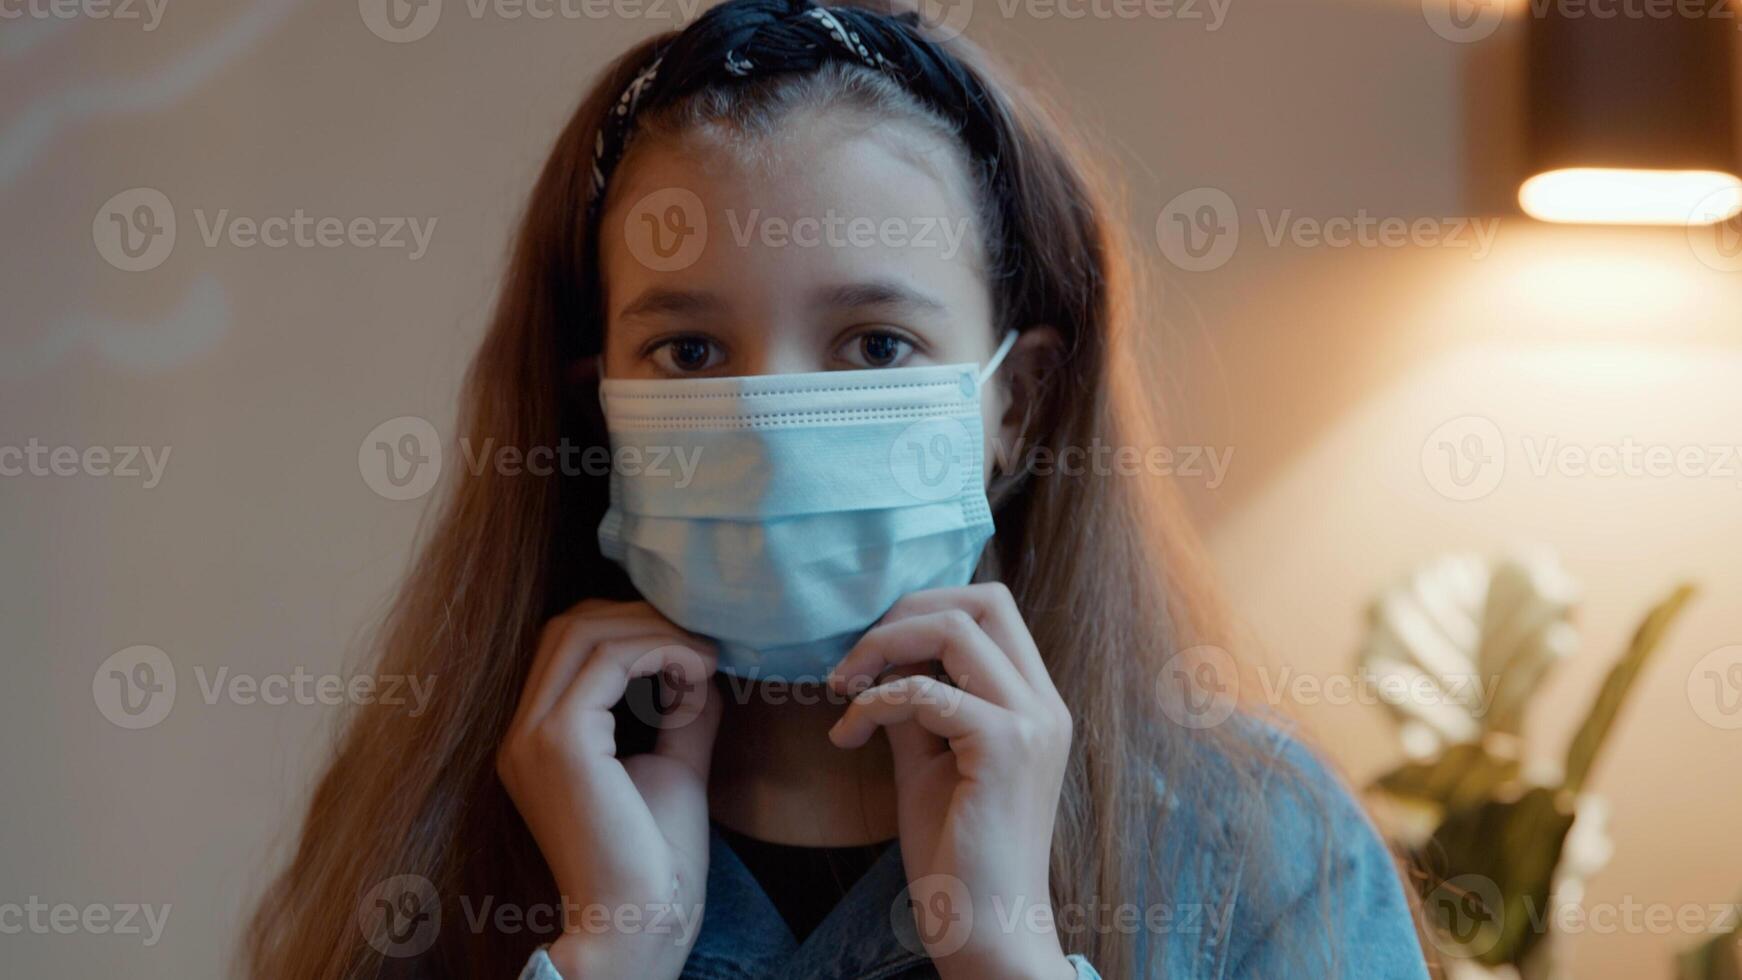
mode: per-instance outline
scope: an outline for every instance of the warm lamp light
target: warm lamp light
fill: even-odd
[[[1742,212],[1742,162],[1736,141],[1731,26],[1736,19],[1725,15],[1731,0],[1688,0],[1672,5],[1637,5],[1600,17],[1583,5],[1552,3],[1532,6],[1529,43],[1529,176],[1518,189],[1519,204],[1526,213],[1540,220],[1567,223],[1702,225],[1725,221]]]
[[[1702,225],[1720,223],[1742,212],[1742,179],[1732,174],[1708,170],[1667,170],[1600,168],[1568,168],[1537,174],[1522,184],[1517,197],[1523,210],[1532,217],[1548,222],[1671,225]]]

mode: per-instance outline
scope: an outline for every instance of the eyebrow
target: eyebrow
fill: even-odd
[[[869,307],[891,307],[917,309],[932,312],[943,312],[947,309],[941,301],[893,280],[879,279],[838,285],[821,289],[814,295],[813,304],[819,307],[851,309]]]
[[[946,312],[946,306],[934,297],[890,279],[876,279],[824,287],[813,293],[812,306],[826,309],[858,309],[878,307],[921,310],[929,312]],[[708,291],[661,287],[655,287],[644,291],[622,309],[620,319],[651,319],[663,316],[692,317],[718,313],[729,305],[720,297]]]
[[[704,291],[655,287],[642,292],[620,312],[619,316],[624,319],[666,316],[691,316],[719,311],[726,305],[717,295]]]

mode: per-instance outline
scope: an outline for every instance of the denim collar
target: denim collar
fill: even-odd
[[[753,977],[857,978],[867,980],[896,975],[927,959],[913,931],[905,899],[906,880],[898,843],[890,844],[802,944],[797,941],[769,897],[716,829],[710,827],[710,858],[703,923],[682,973],[682,980],[741,980]]]

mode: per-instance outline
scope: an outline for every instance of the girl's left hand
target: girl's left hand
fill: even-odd
[[[886,729],[893,754],[901,850],[920,937],[943,979],[1038,977],[1069,980],[1078,974],[1065,958],[1053,925],[1049,889],[1051,839],[1071,738],[1071,719],[1008,589],[999,582],[915,593],[903,598],[860,640],[830,676],[835,690],[860,692],[829,734],[832,742],[843,749],[861,746],[880,728]],[[940,663],[945,677],[923,671]]]

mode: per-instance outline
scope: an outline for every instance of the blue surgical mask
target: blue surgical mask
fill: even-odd
[[[899,598],[915,591],[968,584],[994,528],[985,485],[982,391],[1017,337],[1007,334],[989,363],[721,378],[601,381],[600,394],[613,451],[609,509],[597,532],[602,552],[625,568],[642,597],[678,626],[717,641],[721,671],[742,678],[789,681],[821,679]]]

